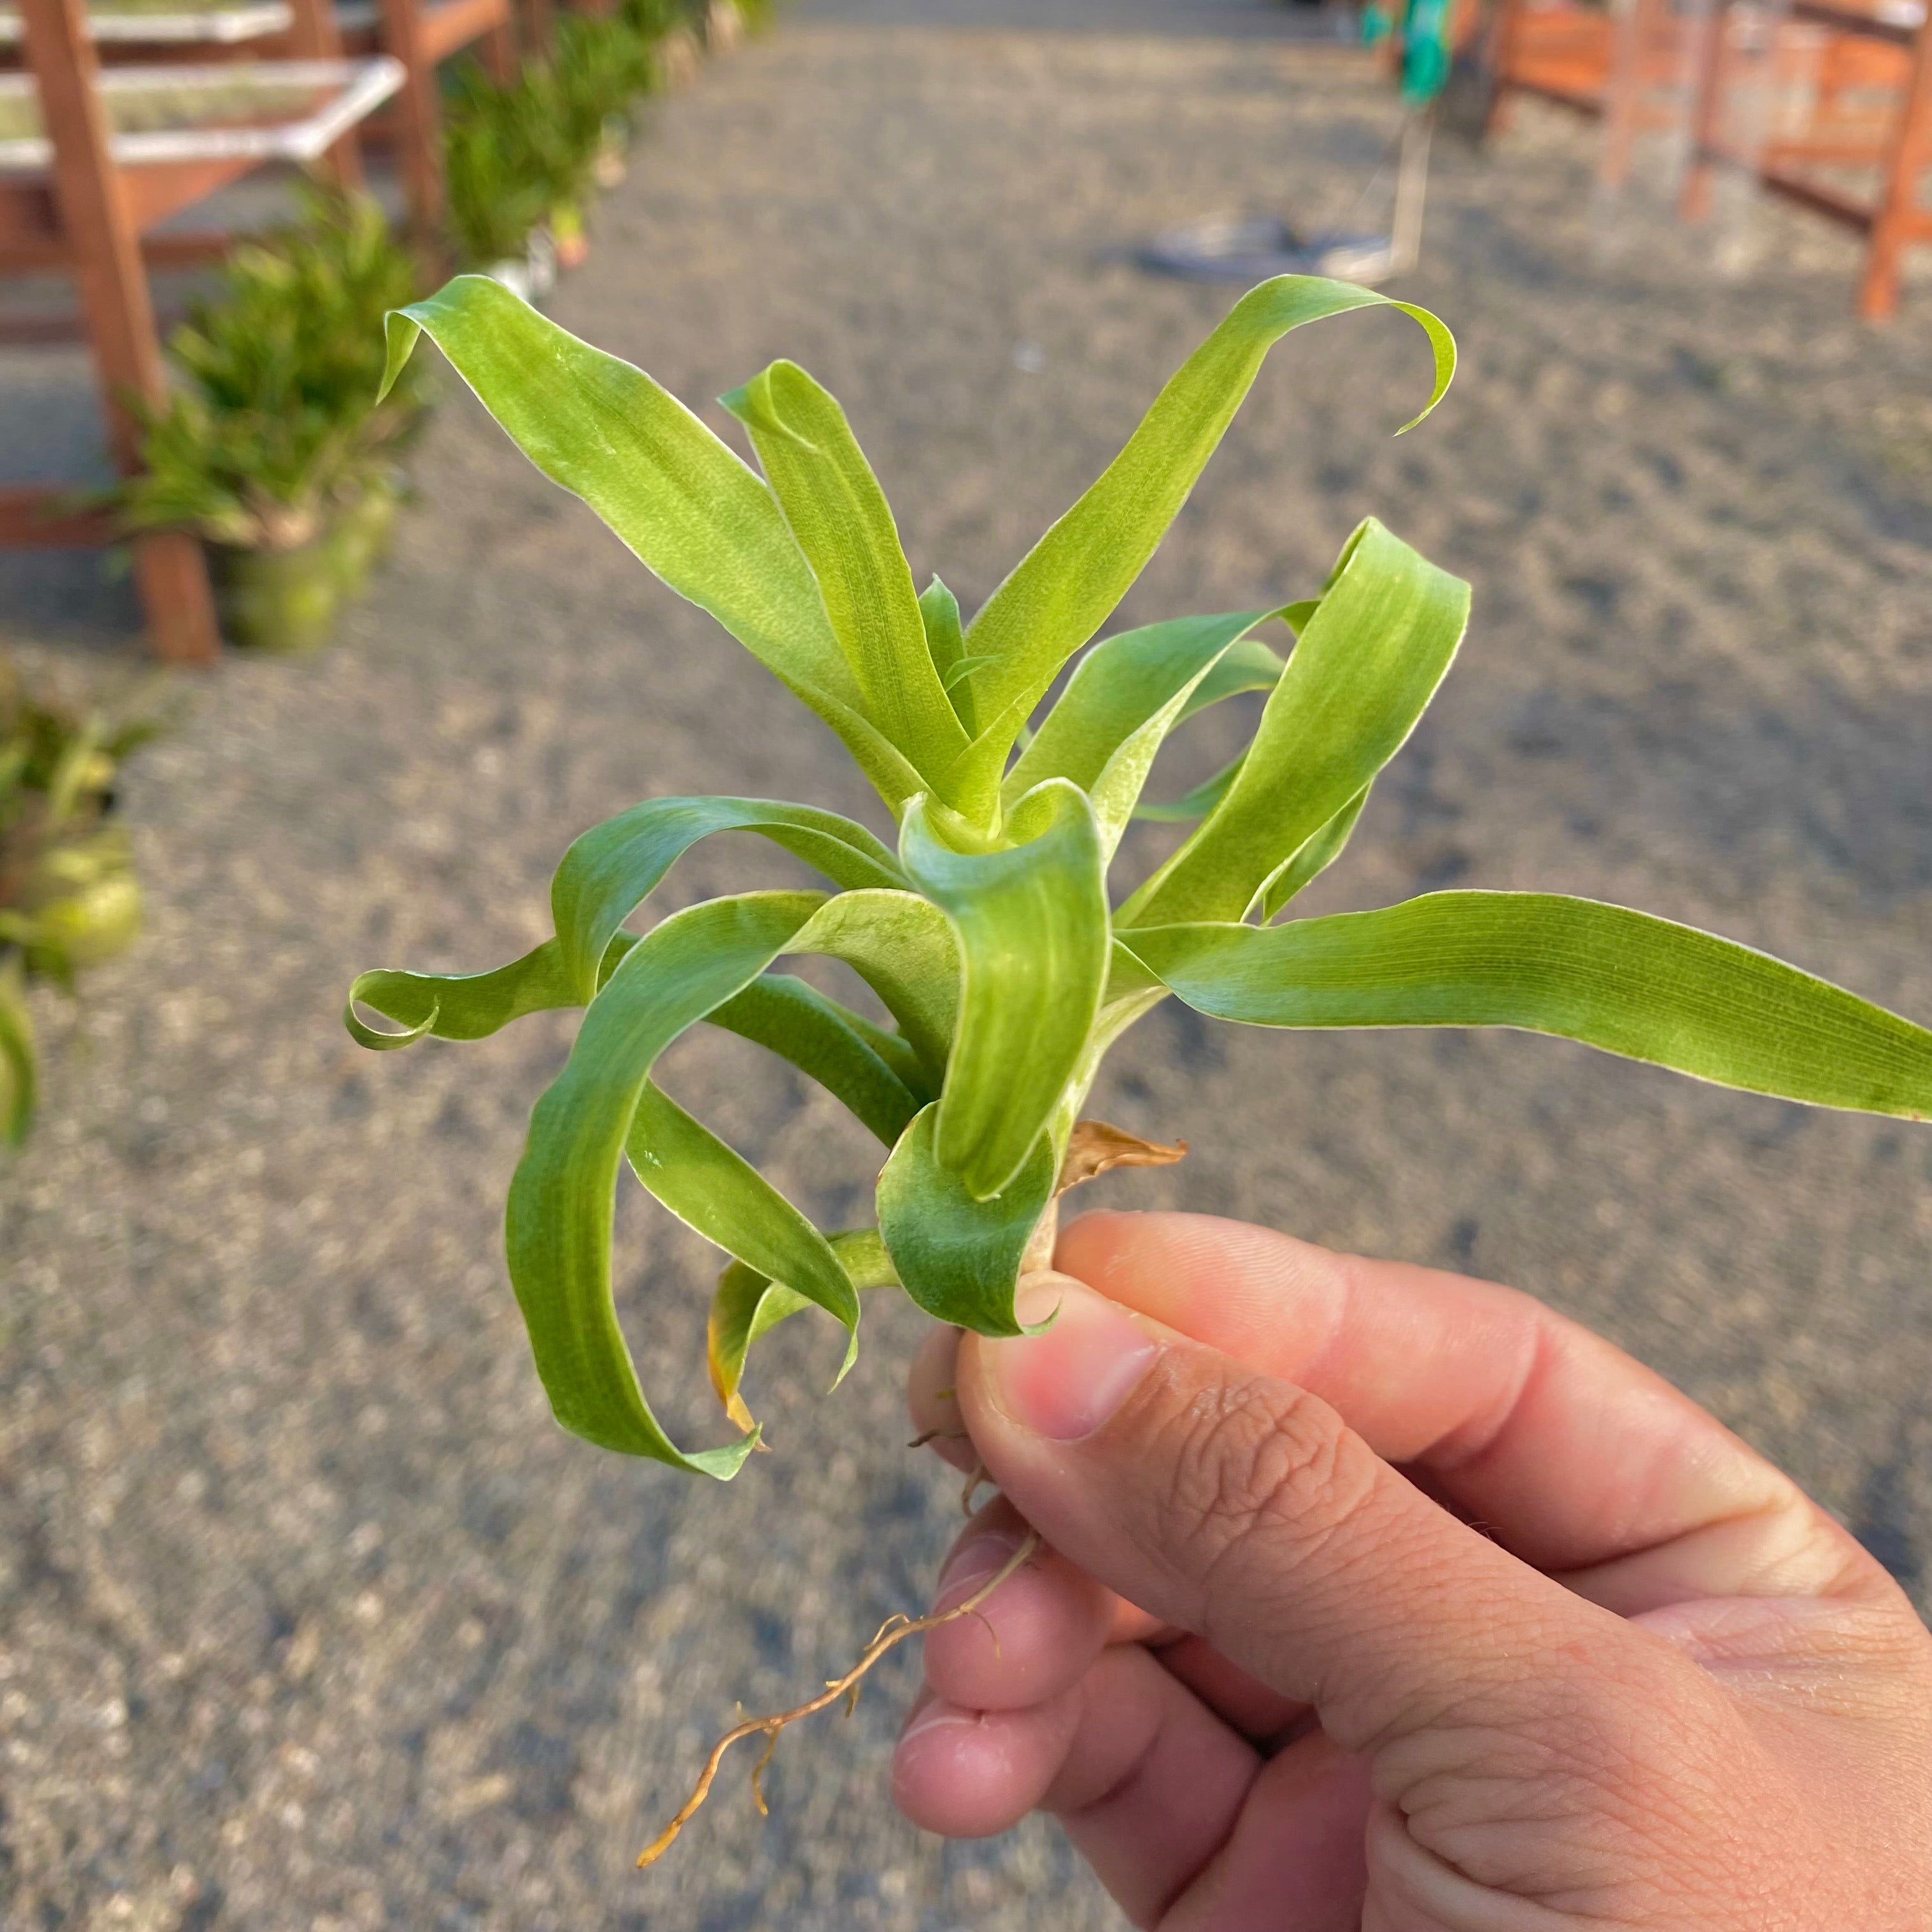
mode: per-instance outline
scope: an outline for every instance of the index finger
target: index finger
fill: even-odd
[[[1794,1484],[1684,1395],[1605,1340],[1522,1293],[1435,1270],[1332,1252],[1276,1232],[1202,1215],[1097,1212],[1071,1223],[1060,1235],[1054,1264],[1114,1300],[1324,1400],[1384,1460],[1420,1473],[1430,1488],[1516,1555],[1626,1616],[1696,1596],[1820,1594],[1875,1582],[1876,1566]]]

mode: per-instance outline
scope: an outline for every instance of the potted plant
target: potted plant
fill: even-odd
[[[393,455],[420,418],[422,392],[413,385],[372,404],[382,372],[373,359],[375,318],[410,296],[416,285],[414,258],[389,236],[382,212],[373,202],[310,189],[301,222],[232,256],[218,296],[196,304],[168,345],[181,382],[164,404],[146,412],[142,473],[117,494],[129,527],[187,526],[207,542],[224,631],[237,644],[273,652],[314,649],[328,638],[341,601],[357,593],[387,543],[398,496]]]
[[[1442,890],[1378,910],[1297,918],[1295,896],[1342,854],[1371,789],[1445,675],[1466,627],[1469,590],[1371,518],[1349,538],[1324,583],[1273,608],[1173,618],[1092,643],[1162,538],[1275,341],[1298,325],[1388,302],[1353,284],[1288,276],[1251,290],[1168,383],[1118,457],[968,622],[940,580],[918,592],[885,500],[838,404],[802,370],[779,362],[723,400],[749,434],[762,477],[644,373],[577,340],[484,280],[460,279],[390,320],[392,372],[426,331],[539,469],[584,498],[665,583],[710,612],[838,734],[898,824],[894,841],[823,808],[740,797],[650,798],[575,838],[552,882],[553,937],[512,963],[470,976],[369,971],[350,988],[350,1030],[372,1048],[478,1037],[538,1008],[584,1009],[568,1061],[536,1106],[507,1206],[508,1270],[555,1415],[590,1442],[720,1479],[736,1474],[760,1438],[741,1392],[747,1348],[777,1322],[816,1306],[857,1340],[862,1294],[895,1282],[937,1318],[992,1335],[1015,1334],[1018,1280],[1049,1251],[1058,1192],[1106,1166],[1175,1154],[1081,1118],[1103,1056],[1131,1024],[1170,997],[1214,1018],[1278,1028],[1508,1026],[1556,1034],[1713,1081],[1816,1104],[1916,1117],[1932,1112],[1932,1034],[1802,971],[1727,940],[1624,908],[1545,892]],[[749,1037],[825,1085],[882,1143],[874,1226],[823,1232],[652,1079],[658,1054],[701,1022]],[[615,1184],[627,1164],[648,1192],[730,1256],[711,1313],[709,1368],[737,1436],[702,1448],[674,1443],[648,1407],[612,1307],[610,1251]],[[1107,874],[1164,740],[1192,715],[1241,692],[1268,694],[1247,750],[1167,815],[1195,821],[1166,862],[1117,904]],[[821,873],[829,889],[744,892],[686,906],[636,938],[626,926],[694,842],[722,830],[756,832]],[[778,969],[808,953],[844,959],[878,994],[892,1022],[878,1025]],[[1432,408],[1452,374],[1454,345],[1433,316],[1394,303],[1427,332],[1436,359]],[[688,1804],[646,1857],[658,1853],[710,1787],[722,1743]],[[794,1712],[746,1720],[728,1736],[775,1736]],[[1034,713],[1082,647],[1061,693],[1034,725]]]
[[[118,724],[30,697],[10,666],[0,661],[0,1144],[18,1146],[32,1122],[36,1084],[33,1034],[24,995],[28,981],[44,977],[71,992],[77,972],[112,957],[131,944],[140,928],[142,902],[124,830],[110,822],[115,778],[122,760],[153,733],[148,723]]]

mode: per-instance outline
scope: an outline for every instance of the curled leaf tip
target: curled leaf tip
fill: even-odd
[[[386,352],[386,365],[375,401],[378,406],[387,398],[402,370],[410,359],[422,330],[422,324],[412,310],[418,304],[388,311],[385,316]]]
[[[358,1044],[373,1051],[392,1051],[410,1046],[433,1031],[440,1010],[434,1005],[422,1022],[400,1032],[389,1032],[373,1028],[361,1019],[356,1012],[356,997],[353,991],[343,1011],[344,1027]]]
[[[1431,394],[1421,410],[1394,433],[1398,436],[1407,434],[1429,417],[1448,391],[1456,370],[1458,353],[1454,337],[1447,325],[1430,311],[1402,302],[1390,304],[1415,320],[1429,339],[1434,360],[1434,379]]]

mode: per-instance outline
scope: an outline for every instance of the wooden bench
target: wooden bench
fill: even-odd
[[[316,159],[401,83],[402,70],[392,60],[225,65],[211,70],[232,88],[249,74],[273,75],[275,84],[314,100],[298,118],[242,117],[233,124],[117,133],[110,116],[111,98],[143,85],[142,69],[100,70],[82,0],[20,0],[28,71],[0,78],[0,89],[37,100],[40,134],[0,140],[0,272],[63,271],[76,282],[116,470],[127,476],[139,470],[140,430],[124,398],[158,405],[166,397],[166,379],[146,268],[202,259],[226,236],[153,233],[160,223],[263,165]],[[185,531],[142,533],[133,543],[136,584],[154,654],[173,662],[206,662],[218,655],[220,638],[201,542]],[[109,514],[72,508],[73,490],[40,485],[0,488],[0,548],[104,545],[119,540]],[[191,94],[198,69],[178,66],[158,70],[173,88]]]

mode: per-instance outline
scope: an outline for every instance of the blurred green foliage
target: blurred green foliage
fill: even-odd
[[[32,1121],[36,1087],[33,1036],[23,995],[28,979],[44,976],[71,991],[76,970],[110,957],[130,944],[139,930],[142,903],[124,831],[107,821],[121,761],[154,731],[150,722],[116,722],[29,694],[13,668],[0,660],[0,1144],[18,1146]]]
[[[306,541],[320,530],[332,502],[351,496],[421,415],[421,386],[399,387],[376,407],[383,365],[383,314],[412,299],[419,283],[418,265],[408,248],[391,236],[382,210],[370,200],[309,184],[296,222],[234,250],[217,296],[197,303],[169,342],[170,360],[182,380],[164,406],[145,412],[144,472],[120,493],[125,519],[132,528],[186,526],[215,541],[245,548],[286,548]]]
[[[675,10],[663,0],[631,0],[622,12],[604,18],[568,14],[558,20],[551,58],[530,64],[508,85],[494,83],[475,63],[464,63],[452,74],[446,107],[446,170],[450,223],[465,264],[481,268],[520,256],[530,231],[543,221],[574,228],[598,154],[627,138],[630,111],[656,83],[657,20]]]

